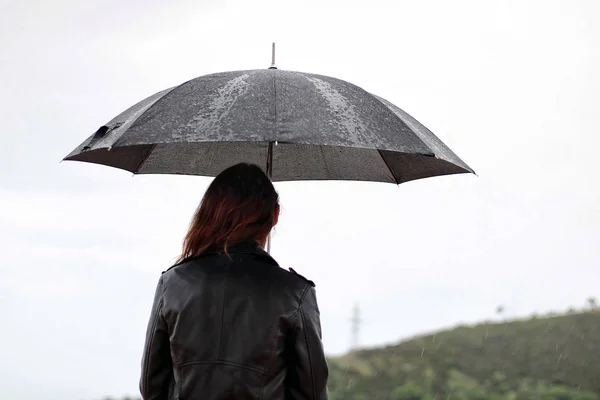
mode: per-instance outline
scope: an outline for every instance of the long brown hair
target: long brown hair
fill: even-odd
[[[221,250],[227,253],[227,247],[252,239],[258,240],[266,237],[274,226],[279,208],[279,197],[272,183],[260,167],[252,164],[240,163],[226,169],[216,176],[206,191],[196,212],[193,217],[188,231],[184,239],[182,253],[176,263],[195,257],[208,250]]]

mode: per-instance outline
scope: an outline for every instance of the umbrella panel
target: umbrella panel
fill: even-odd
[[[182,143],[156,144],[148,157],[135,172],[139,174],[171,174],[216,176],[224,169],[237,163],[244,162],[255,164],[265,169],[268,155],[268,142],[198,142],[196,143]]]
[[[319,146],[299,144],[291,144],[283,143],[273,147],[273,168],[272,177],[273,181],[320,180],[345,180],[385,182],[394,183],[394,179],[377,149],[370,149],[347,147]]]

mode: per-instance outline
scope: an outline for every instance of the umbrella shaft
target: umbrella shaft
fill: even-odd
[[[267,159],[266,166],[266,173],[268,177],[272,180],[272,164],[273,150],[273,146],[274,142],[269,142],[268,145]]]
[[[273,146],[274,142],[270,141],[268,144],[267,160],[266,167],[266,173],[269,179],[272,180],[272,164],[273,150]],[[267,240],[267,251],[270,255],[271,251],[271,246],[272,236],[270,231]]]

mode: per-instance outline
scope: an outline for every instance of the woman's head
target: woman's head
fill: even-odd
[[[207,250],[221,250],[226,251],[227,246],[236,244],[251,239],[263,244],[272,228],[277,224],[279,213],[279,197],[271,181],[258,166],[245,163],[241,163],[226,169],[216,176],[208,188],[193,218],[188,232],[184,240],[182,253],[179,262],[187,258],[194,257]]]

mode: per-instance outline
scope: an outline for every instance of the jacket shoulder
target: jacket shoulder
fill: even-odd
[[[289,273],[294,276],[309,284],[313,287],[315,287],[316,286],[314,282],[311,280],[310,280],[296,272],[293,268],[289,268]]]
[[[166,269],[161,272],[161,275],[163,275],[168,272],[174,269],[175,268],[180,266],[189,262],[191,260],[184,260],[180,262],[173,265]]]

